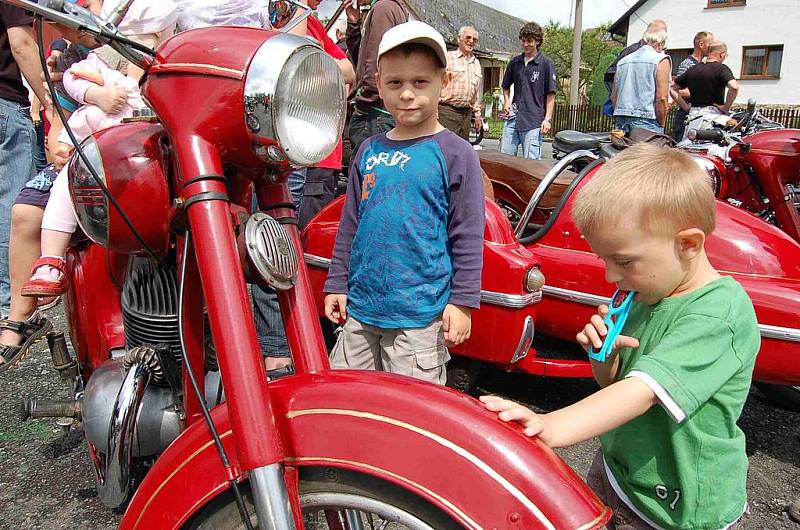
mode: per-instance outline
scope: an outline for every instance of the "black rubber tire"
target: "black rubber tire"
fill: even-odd
[[[447,379],[446,386],[463,393],[468,393],[472,388],[478,376],[481,366],[480,362],[474,359],[455,356],[447,363]]]
[[[437,530],[464,530],[456,523],[446,514],[431,504],[415,495],[394,485],[372,477],[351,471],[328,467],[300,468],[300,486],[301,504],[304,495],[315,493],[341,493],[379,500],[403,510]],[[244,528],[232,491],[220,495],[200,510],[183,528],[191,530],[236,530]],[[245,484],[242,488],[253,524],[255,525],[255,514],[249,487]]]
[[[800,386],[790,386],[762,383],[755,383],[755,385],[764,396],[775,406],[789,411],[800,412]]]

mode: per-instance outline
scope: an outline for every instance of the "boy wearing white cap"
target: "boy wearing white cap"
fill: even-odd
[[[446,383],[447,346],[457,345],[469,338],[471,323],[470,310],[479,306],[484,224],[484,198],[479,160],[471,145],[438,123],[438,99],[446,82],[446,48],[442,36],[427,24],[415,21],[398,25],[386,32],[379,46],[376,80],[381,98],[396,122],[395,128],[364,141],[353,160],[345,203],[325,290],[325,314],[332,322],[345,323],[330,358],[333,368],[375,369],[404,374],[440,384]]]

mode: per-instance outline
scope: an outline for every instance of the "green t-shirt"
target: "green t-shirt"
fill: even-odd
[[[749,391],[755,359],[760,345],[760,334],[752,303],[742,287],[730,277],[724,277],[683,296],[664,299],[652,306],[635,303],[622,333],[640,340],[639,348],[621,350],[620,378],[637,377],[646,382],[659,398],[662,406],[654,406],[643,415],[600,437],[609,478],[624,501],[657,528],[709,530],[720,530],[742,516],[746,502],[746,477],[748,465],[744,434],[736,424]]]

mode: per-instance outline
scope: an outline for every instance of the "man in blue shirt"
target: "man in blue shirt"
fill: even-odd
[[[505,103],[504,109],[508,116],[501,141],[501,152],[517,156],[518,149],[522,145],[523,157],[533,159],[541,159],[542,136],[550,131],[555,102],[556,82],[556,69],[552,59],[539,52],[543,41],[543,30],[537,23],[527,23],[521,29],[519,35],[523,53],[513,58],[508,65],[502,84]],[[510,92],[512,84],[515,91],[512,108]]]

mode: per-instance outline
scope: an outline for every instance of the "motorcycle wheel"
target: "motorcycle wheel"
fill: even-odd
[[[375,478],[351,471],[333,468],[301,468],[299,486],[301,503],[306,530],[370,530],[374,528],[385,528],[393,530],[464,530],[446,514],[428,502],[398,487]],[[245,528],[231,491],[227,492],[205,506],[186,528],[201,530],[236,530]],[[252,523],[256,526],[255,513],[250,492],[247,488],[244,492]],[[340,524],[346,517],[350,517],[351,524]],[[328,518],[333,518],[334,522],[328,525]],[[355,517],[360,519],[360,526],[356,521]]]
[[[774,405],[780,408],[796,412],[800,412],[800,386],[790,386],[762,383],[755,383],[755,385],[764,396]]]
[[[480,362],[474,359],[466,358],[455,356],[447,364],[447,379],[446,386],[463,393],[468,393],[472,388],[478,376],[481,366]]]

